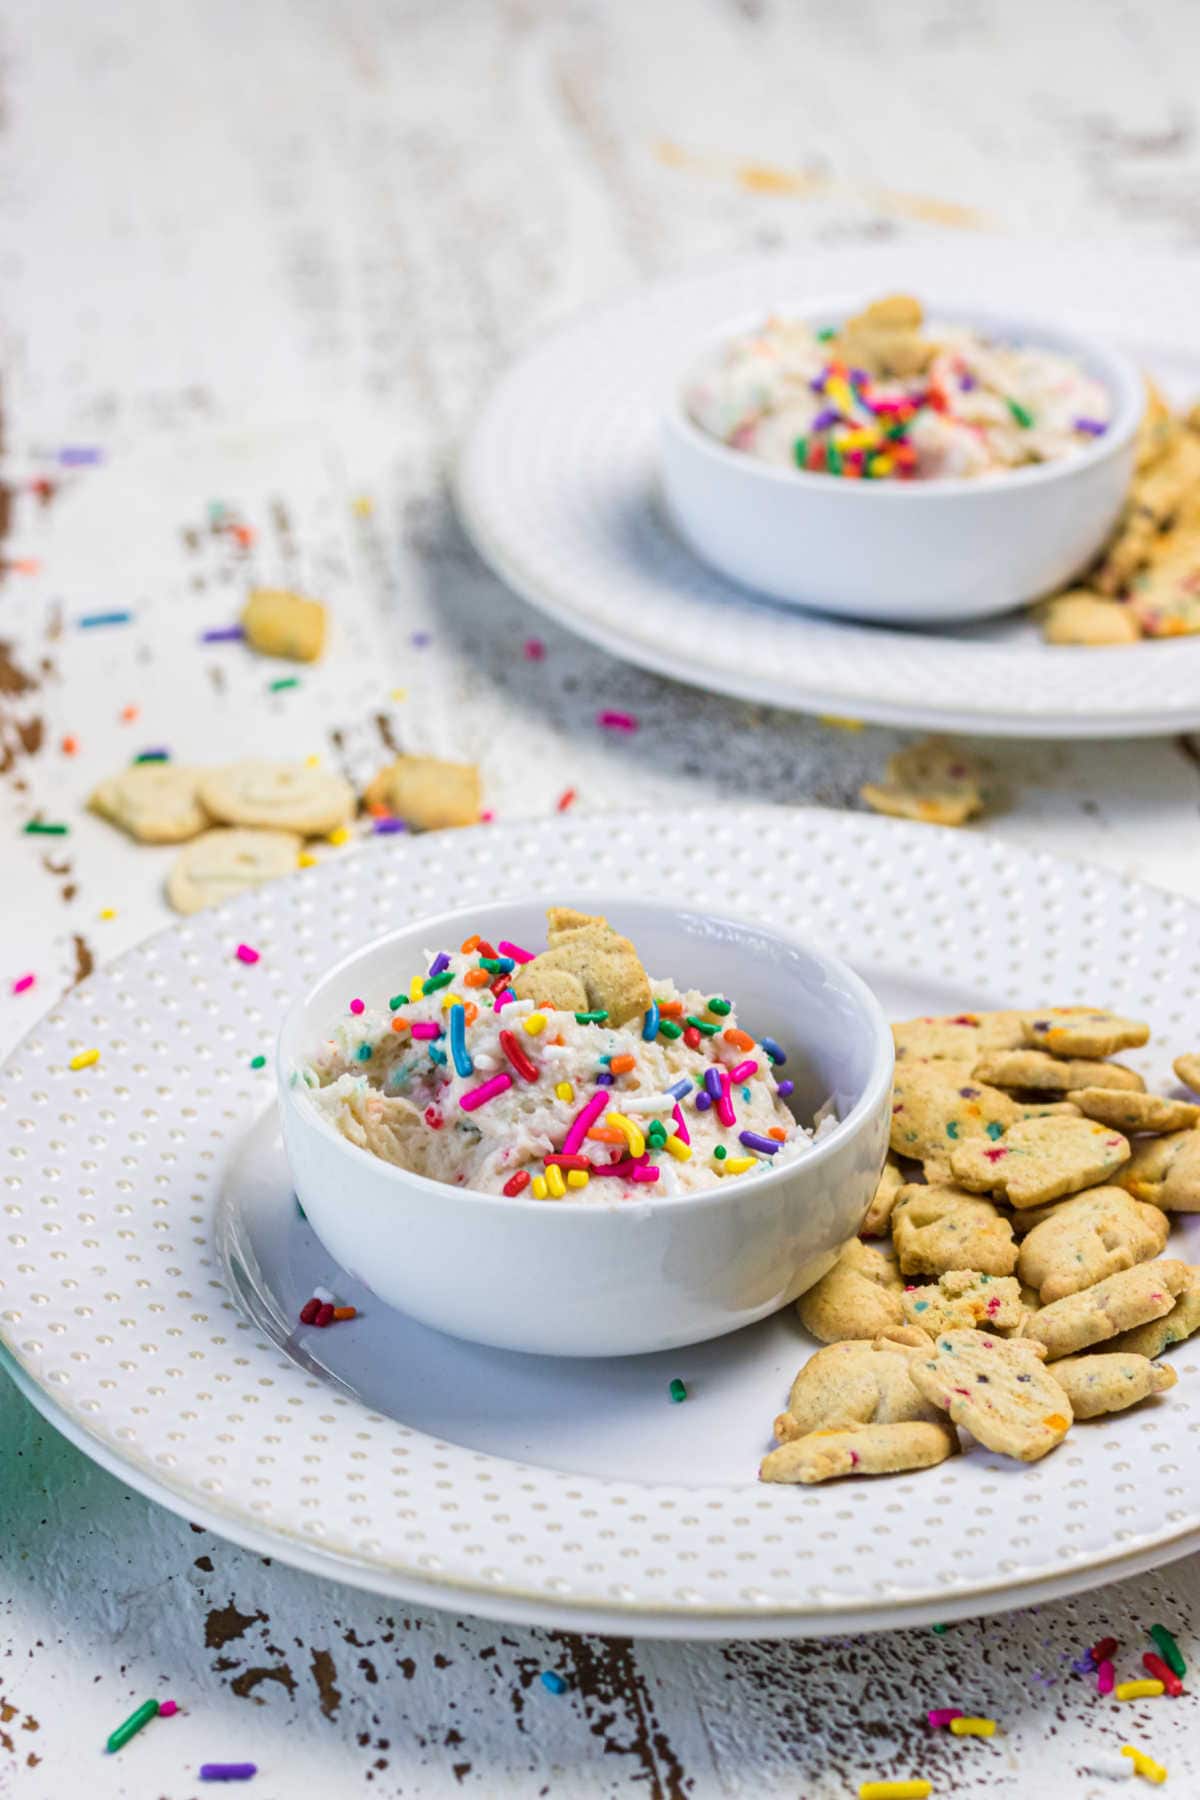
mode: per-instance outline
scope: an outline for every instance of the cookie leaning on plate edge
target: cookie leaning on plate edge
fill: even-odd
[[[828,1345],[801,1369],[759,1474],[766,1481],[811,1483],[843,1475],[894,1472],[932,1466],[960,1448],[953,1426],[960,1424],[991,1451],[1025,1461],[1039,1460],[1066,1438],[1073,1422],[1123,1410],[1175,1385],[1175,1372],[1153,1360],[1200,1328],[1200,1269],[1164,1255],[1171,1211],[1200,1211],[1200,1127],[1168,1128],[1181,1118],[1194,1120],[1190,1102],[1145,1095],[1140,1078],[1102,1056],[1088,1066],[1100,1082],[1036,1115],[1035,1079],[1061,1062],[1060,1094],[1082,1051],[1114,1052],[1146,1043],[1148,1027],[1100,1008],[1060,1007],[917,1018],[893,1026],[897,1057],[889,1157],[862,1230],[874,1237],[892,1236],[890,1251],[852,1239],[834,1268],[796,1303],[801,1322]],[[938,1452],[919,1401],[948,1417],[948,1438]],[[1200,1059],[1186,1054],[1175,1062],[1180,1080],[1200,1075]],[[911,1395],[896,1375],[896,1356],[906,1356]],[[1106,1121],[1124,1106],[1129,1139]],[[1105,1117],[1087,1118],[1088,1103]]]

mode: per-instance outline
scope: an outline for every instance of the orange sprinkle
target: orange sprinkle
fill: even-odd
[[[671,1001],[664,1000],[658,1002],[660,1015],[672,1018],[682,1016],[683,1010],[683,1003],[677,1000]]]
[[[333,1319],[336,1321],[346,1321],[354,1319],[357,1315],[357,1309],[353,1305],[333,1308]]]
[[[133,705],[128,705],[120,712],[120,717],[123,722],[134,722],[139,716],[139,709]]]
[[[622,1074],[632,1071],[636,1065],[636,1058],[630,1054],[621,1054],[611,1058],[609,1065],[610,1071],[615,1074]]]
[[[255,532],[252,527],[242,524],[232,526],[232,533],[240,547],[249,548],[255,540]]]
[[[403,1018],[396,1016],[391,1021],[391,1029],[397,1033],[401,1033],[409,1029],[409,1021]]]
[[[627,1142],[622,1133],[614,1128],[596,1126],[589,1129],[587,1133],[587,1138],[599,1142],[618,1145],[622,1145]]]
[[[472,969],[465,972],[463,976],[464,985],[477,988],[487,986],[490,978],[487,971],[479,969]]]
[[[77,738],[72,735],[66,735],[61,741],[61,749],[64,754],[73,755],[77,753],[79,747]]]
[[[1067,1430],[1071,1422],[1059,1413],[1051,1413],[1044,1417],[1043,1422],[1046,1426],[1056,1430]]]
[[[754,1047],[754,1039],[743,1031],[735,1027],[727,1027],[722,1034],[723,1038],[738,1050],[748,1051]]]
[[[779,1141],[785,1141],[787,1134],[782,1127],[769,1128],[768,1134],[770,1137]]]
[[[562,1045],[563,1041],[560,1033],[546,1040],[548,1044],[555,1045]]]
[[[370,816],[377,819],[391,817],[387,804],[383,802],[376,802],[370,804],[367,809]]]
[[[471,954],[475,952],[481,942],[480,935],[478,933],[470,935],[461,945],[460,948],[462,954]]]
[[[464,1023],[469,1026],[477,1020],[478,1016],[478,1009],[473,1002],[466,1002],[464,1005]]]

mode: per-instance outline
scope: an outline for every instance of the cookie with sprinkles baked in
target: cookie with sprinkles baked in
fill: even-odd
[[[861,799],[874,810],[890,816],[949,826],[961,826],[984,808],[986,775],[982,763],[942,738],[930,738],[901,750],[889,758],[883,783],[865,783],[860,790]]]
[[[1021,1284],[1012,1276],[997,1277],[976,1271],[959,1269],[946,1272],[932,1285],[907,1287],[902,1296],[905,1319],[931,1336],[951,1329],[985,1329],[999,1336],[1017,1335],[1023,1328],[1028,1313],[1021,1297]]]
[[[167,875],[166,896],[176,912],[190,914],[233,897],[251,887],[296,871],[303,841],[293,833],[217,828],[203,833],[186,845]]]
[[[892,1030],[897,1061],[907,1058],[919,1060],[942,1060],[967,1063],[969,1073],[980,1056],[995,1051],[1020,1048],[1025,1044],[1024,1025],[1027,1014],[1019,1010],[971,1012],[940,1016],[924,1016],[892,1024]]]
[[[898,1062],[894,1072],[890,1145],[894,1154],[919,1161],[948,1175],[950,1153],[955,1145],[978,1138],[987,1141],[998,1141],[1007,1127],[1021,1118],[1021,1109],[1010,1095],[968,1076],[956,1061],[905,1061]]]
[[[204,773],[199,786],[200,802],[213,818],[225,824],[263,830],[274,829],[307,837],[324,835],[347,823],[355,813],[354,792],[341,775],[302,764],[251,758]]]
[[[935,1466],[958,1451],[957,1435],[945,1423],[913,1422],[893,1424],[871,1424],[843,1430],[821,1430],[791,1441],[768,1453],[760,1465],[760,1479],[766,1482],[812,1484],[842,1476],[898,1473]]]
[[[1052,645],[1094,647],[1129,644],[1140,641],[1142,634],[1136,616],[1125,602],[1082,588],[1074,588],[1043,602],[1037,610],[1044,640]]]
[[[89,809],[114,824],[142,843],[157,844],[185,842],[206,829],[211,822],[198,797],[200,771],[168,762],[136,763],[98,784],[88,800]]]
[[[1200,1106],[1182,1100],[1130,1090],[1090,1087],[1069,1091],[1068,1098],[1082,1115],[1115,1128],[1124,1133],[1161,1134],[1194,1128],[1200,1121]]]
[[[1074,1420],[1084,1420],[1125,1410],[1148,1396],[1166,1391],[1175,1385],[1177,1377],[1170,1365],[1157,1365],[1144,1355],[1108,1351],[1061,1359],[1050,1366],[1049,1372],[1070,1398]]]
[[[1043,1346],[1051,1363],[1170,1313],[1178,1296],[1190,1283],[1191,1271],[1184,1262],[1160,1258],[1117,1273],[1086,1289],[1044,1307],[1027,1321],[1024,1338]]]
[[[1188,1129],[1138,1142],[1134,1147],[1131,1159],[1117,1178],[1118,1183],[1138,1199],[1146,1201],[1167,1211],[1200,1212],[1200,1130]]]
[[[977,1061],[972,1072],[974,1078],[999,1088],[1067,1094],[1072,1090],[1100,1086],[1140,1091],[1144,1089],[1144,1081],[1136,1072],[1120,1064],[1101,1060],[1060,1058],[1045,1051],[1027,1049],[987,1053]]]
[[[1072,1422],[1072,1407],[1067,1394],[1044,1367],[1040,1350],[1022,1338],[1004,1339],[976,1329],[940,1333],[928,1352],[914,1351],[910,1371],[912,1379],[921,1392],[990,1450],[1024,1461],[1039,1460],[1062,1441]]]
[[[1082,1058],[1103,1060],[1124,1050],[1143,1046],[1149,1039],[1149,1027],[1143,1022],[1130,1020],[1106,1010],[1071,1007],[1045,1009],[1027,1016],[1023,1026],[1026,1044],[1031,1048],[1045,1050],[1060,1058]]]
[[[860,1237],[871,1238],[886,1235],[895,1203],[901,1189],[905,1183],[905,1177],[897,1161],[889,1154],[886,1160],[867,1213],[860,1228]]]
[[[954,1179],[968,1190],[1002,1196],[1016,1208],[1034,1206],[1103,1182],[1114,1175],[1130,1157],[1130,1144],[1120,1133],[1089,1119],[1061,1117],[1027,1119],[1009,1127],[998,1142],[974,1140],[954,1147],[949,1158]]]
[[[894,1423],[918,1420],[936,1420],[939,1414],[911,1383],[908,1353],[891,1343],[874,1345],[869,1341],[846,1340],[830,1343],[810,1357],[793,1381],[787,1407],[774,1421],[774,1436],[782,1444],[822,1428],[843,1428],[869,1423]]]
[[[900,1272],[894,1259],[855,1238],[847,1242],[833,1268],[795,1302],[797,1313],[806,1330],[826,1344],[845,1339],[870,1339],[903,1322]]]
[[[1176,1297],[1175,1304],[1167,1314],[1119,1334],[1105,1347],[1111,1350],[1143,1355],[1152,1359],[1158,1357],[1167,1349],[1188,1339],[1200,1329],[1200,1268],[1190,1265],[1186,1282]]]
[[[995,1276],[1011,1275],[1018,1257],[1011,1224],[990,1201],[951,1185],[910,1184],[902,1188],[892,1215],[893,1241],[902,1274],[941,1276],[952,1271],[966,1269]]]
[[[1136,1201],[1120,1186],[1099,1186],[1064,1201],[1022,1240],[1017,1265],[1021,1281],[1038,1290],[1043,1306],[1089,1287],[1113,1274],[1160,1255],[1170,1234],[1168,1218],[1158,1208]]]

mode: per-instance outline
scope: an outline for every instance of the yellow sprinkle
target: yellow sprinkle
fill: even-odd
[[[306,851],[301,851],[298,856],[298,867],[302,868],[306,868],[314,866],[318,860],[316,856],[311,853]]]
[[[320,763],[320,756],[314,753],[305,758],[305,762],[307,767],[317,767]]]
[[[423,996],[423,976],[417,975],[411,979],[409,991],[409,1002],[413,1003],[420,1000]]]
[[[331,845],[340,846],[349,841],[351,835],[348,827],[342,826],[327,835],[327,840]]]
[[[1119,1701],[1129,1701],[1149,1697],[1159,1697],[1165,1692],[1164,1683],[1155,1679],[1142,1679],[1117,1684],[1114,1690],[1114,1696]]]
[[[533,1197],[540,1200],[546,1198],[548,1192],[546,1179],[541,1174],[533,1177],[531,1187]]]
[[[1120,1754],[1132,1759],[1136,1773],[1157,1786],[1165,1782],[1167,1778],[1167,1770],[1148,1755],[1135,1747],[1127,1745],[1122,1747]]]
[[[996,1722],[989,1718],[967,1716],[950,1720],[950,1731],[957,1736],[991,1737],[996,1732]]]
[[[819,722],[829,728],[856,732],[864,730],[864,722],[848,716],[827,714],[819,716]]]
[[[522,1022],[524,1030],[531,1036],[538,1036],[544,1029],[547,1022],[545,1016],[537,1011],[526,1016]]]
[[[548,1164],[545,1179],[550,1195],[555,1198],[562,1198],[567,1190],[562,1170],[557,1164]]]
[[[118,916],[114,908],[106,908],[101,910],[99,917],[102,921],[110,921]]]
[[[396,688],[391,691],[390,697],[393,701],[402,702],[407,699],[407,689],[401,688]]]
[[[839,447],[845,449],[863,449],[872,448],[881,442],[881,433],[866,426],[843,432],[839,438]]]
[[[97,1049],[91,1049],[77,1054],[71,1059],[68,1066],[73,1071],[77,1071],[99,1062],[101,1052]]]
[[[565,1102],[571,1102],[574,1098],[574,1090],[572,1084],[564,1081],[557,1084],[554,1089],[557,1098]]]
[[[894,457],[882,452],[871,458],[870,471],[873,476],[879,477],[891,474],[895,466]]]
[[[859,1784],[859,1800],[927,1800],[932,1793],[932,1782],[923,1778],[896,1780],[870,1781]]]
[[[358,517],[370,517],[373,511],[374,503],[371,497],[363,495],[355,498],[352,503],[353,513]]]
[[[690,1159],[692,1155],[691,1147],[683,1142],[677,1135],[672,1134],[665,1140],[665,1148],[673,1157],[682,1162]]]
[[[566,1179],[568,1187],[575,1189],[582,1189],[588,1185],[590,1178],[588,1171],[573,1169],[567,1173]]]
[[[621,1131],[625,1138],[631,1156],[636,1158],[642,1155],[646,1148],[644,1135],[634,1121],[625,1115],[612,1110],[605,1115],[605,1124]]]
[[[742,1158],[727,1158],[716,1165],[724,1174],[739,1174],[747,1171],[757,1165],[757,1159],[752,1157],[744,1157]]]
[[[442,1010],[445,1011],[455,1006],[460,1006],[464,1004],[462,997],[452,992],[447,991],[443,997],[442,1004]]]

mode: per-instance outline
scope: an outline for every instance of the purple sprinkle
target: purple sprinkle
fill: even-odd
[[[964,371],[959,378],[959,384],[961,391],[968,392],[974,390],[977,385],[976,379],[971,373]]]
[[[722,1086],[720,1071],[713,1067],[706,1069],[704,1077],[704,1084],[708,1094],[714,1102],[721,1098]]]
[[[449,967],[450,959],[448,953],[440,952],[435,957],[429,968],[428,975],[430,979],[442,973]]]
[[[785,1079],[777,1084],[777,1093],[782,1097],[790,1096],[794,1090],[794,1082],[790,1079]]]
[[[812,429],[816,431],[825,430],[838,422],[841,416],[839,409],[835,407],[827,407],[818,412],[812,421]]]
[[[426,631],[418,631],[411,634],[410,641],[414,647],[427,647],[432,641],[432,635]]]
[[[852,367],[849,372],[851,381],[858,384],[867,383],[870,379],[869,374],[865,369]]]
[[[86,466],[99,464],[103,459],[103,451],[96,447],[80,446],[67,446],[59,450],[57,458],[60,465],[66,467]]]
[[[697,1091],[695,1098],[695,1107],[697,1111],[704,1112],[710,1109],[713,1104],[712,1096],[707,1091]]]
[[[825,382],[828,371],[824,370],[818,375],[810,379],[809,384],[811,390],[816,393],[824,392]]]
[[[596,1075],[597,1084],[603,1086],[612,1086],[615,1082],[615,1077],[607,1071]]]
[[[252,1763],[204,1763],[199,1770],[199,1778],[204,1781],[240,1781],[252,1779],[257,1774],[257,1766]]]
[[[739,1141],[747,1147],[759,1154],[771,1156],[776,1155],[782,1146],[778,1140],[770,1139],[751,1131],[744,1131],[739,1134]]]
[[[1095,1672],[1096,1665],[1089,1649],[1083,1656],[1072,1662],[1071,1667],[1076,1674],[1087,1675]]]
[[[1074,426],[1077,431],[1094,436],[1104,435],[1107,429],[1107,422],[1087,417],[1077,417],[1074,421]]]
[[[373,834],[378,835],[388,835],[405,832],[408,828],[405,821],[394,817],[381,817],[376,819],[373,824]]]
[[[230,627],[212,629],[201,634],[201,642],[217,642],[238,641],[244,639],[245,634],[242,626],[228,626]]]

